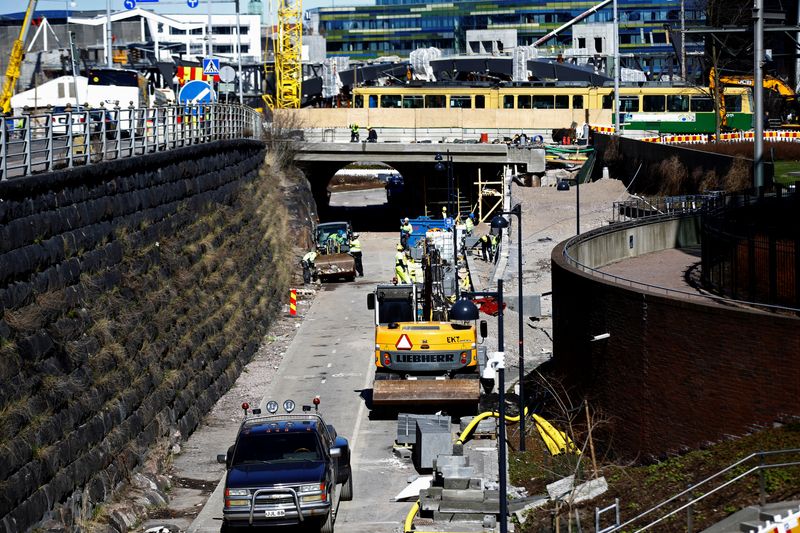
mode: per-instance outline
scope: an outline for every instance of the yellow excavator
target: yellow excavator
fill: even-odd
[[[774,115],[782,115],[786,108],[790,108],[796,113],[798,102],[796,93],[789,84],[777,77],[770,75],[764,75],[762,85],[764,89],[768,89],[771,93],[766,94],[767,100],[773,104],[767,106],[767,110],[775,112]],[[712,68],[709,74],[709,88],[713,91],[717,78],[721,86],[743,86],[752,88],[754,85],[754,76],[750,75],[726,74],[720,72],[718,73]],[[720,99],[719,110],[722,125],[726,125],[726,112],[724,98]]]
[[[477,407],[482,387],[480,369],[486,357],[485,347],[480,345],[478,334],[482,338],[486,336],[486,322],[465,316],[459,305],[460,301],[453,302],[458,280],[450,262],[442,258],[439,250],[425,241],[421,273],[416,275],[416,283],[381,284],[367,297],[367,307],[375,312],[375,337],[374,352],[376,369],[372,398],[373,409],[385,406],[420,406]]]
[[[29,2],[18,38],[13,43],[8,65],[5,74],[2,91],[0,94],[0,108],[3,114],[8,114],[11,110],[11,99],[21,72],[21,67],[24,56],[24,44],[27,38],[28,33],[32,23],[33,16],[38,0],[29,0]]]

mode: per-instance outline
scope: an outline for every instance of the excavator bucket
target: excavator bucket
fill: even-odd
[[[478,379],[449,379],[445,380],[378,380],[374,381],[372,401],[374,406],[399,406],[413,404],[442,405],[450,406],[468,404],[477,405],[480,394],[480,383]]]
[[[317,274],[321,279],[330,279],[343,277],[346,278],[354,278],[356,274],[355,267],[355,259],[349,254],[340,253],[338,254],[327,254],[317,256],[315,263]]]

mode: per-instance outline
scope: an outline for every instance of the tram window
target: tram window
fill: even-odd
[[[514,102],[515,97],[512,95],[504,95],[503,100],[503,108],[506,109],[512,109],[515,107]]]
[[[458,108],[471,109],[471,96],[450,96],[450,108]]]
[[[583,101],[583,96],[581,95],[575,95],[572,97],[573,103],[573,109],[582,109],[584,108]]]
[[[614,99],[612,94],[608,94],[603,96],[603,100],[602,105],[603,109],[612,109],[613,107],[613,101]]]
[[[665,112],[665,95],[643,95],[643,112]]]
[[[425,95],[425,108],[446,108],[446,97],[443,95]]]
[[[691,105],[691,111],[698,112],[712,112],[714,108],[712,99],[707,97],[692,96],[690,101]]]
[[[480,109],[486,108],[485,107],[485,96],[483,95],[475,95],[475,108]]]
[[[381,95],[380,100],[380,108],[401,108],[401,95],[389,95]]]
[[[517,98],[517,109],[531,109],[532,103],[532,99],[530,95],[519,95]]]
[[[619,110],[622,112],[639,112],[639,96],[620,96],[619,101]],[[663,102],[663,95],[662,97],[661,97]]]
[[[742,99],[741,95],[724,95],[724,99],[726,110],[726,112],[742,112]]]
[[[537,95],[533,97],[533,109],[553,109],[553,96]]]
[[[377,95],[369,95],[369,108],[377,108],[378,106],[378,99]]]
[[[670,112],[685,112],[689,111],[689,97],[686,95],[667,95],[667,110]]]
[[[555,109],[569,109],[569,95],[555,95]]]
[[[358,94],[354,96],[354,107],[357,108],[363,108],[364,106],[364,99],[363,95]]]
[[[413,95],[411,96],[404,96],[402,103],[404,108],[424,108],[423,96],[419,95]]]

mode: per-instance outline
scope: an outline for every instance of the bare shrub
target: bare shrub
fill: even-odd
[[[279,169],[287,168],[293,163],[297,150],[297,142],[302,140],[304,124],[301,118],[290,110],[279,110],[273,113],[273,119],[265,131],[264,138],[267,145],[267,156],[265,162],[270,166],[274,166]]]
[[[622,155],[619,144],[619,139],[615,136],[611,136],[607,142],[605,150],[603,154],[603,160],[606,164],[611,165],[621,162],[623,158]]]
[[[699,192],[703,192],[713,190],[717,190],[723,187],[719,182],[719,180],[715,170],[709,170],[699,176],[697,180]]]
[[[660,183],[659,194],[666,196],[679,194],[685,191],[689,174],[686,167],[677,155],[674,155],[668,159],[661,161],[657,171],[660,176],[659,185]]]
[[[750,162],[741,157],[736,157],[726,175],[721,179],[726,191],[739,191],[751,188],[752,184],[750,172]]]

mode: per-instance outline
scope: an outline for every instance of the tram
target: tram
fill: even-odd
[[[466,122],[477,128],[483,117],[485,127],[516,127],[540,129],[568,127],[574,122],[579,124],[585,121],[595,125],[612,125],[613,87],[576,86],[478,85],[448,85],[430,84],[358,87],[353,90],[353,107],[357,109],[386,110],[389,115],[401,120],[400,111],[413,111],[420,114],[420,119],[436,120],[439,127],[463,127]],[[709,89],[700,87],[648,86],[620,86],[619,102],[620,119],[626,131],[636,130],[660,134],[713,133],[716,125],[713,101]],[[724,92],[725,130],[748,130],[752,128],[752,103],[750,89],[743,87],[725,87]],[[370,113],[371,125],[380,120],[379,113]]]

